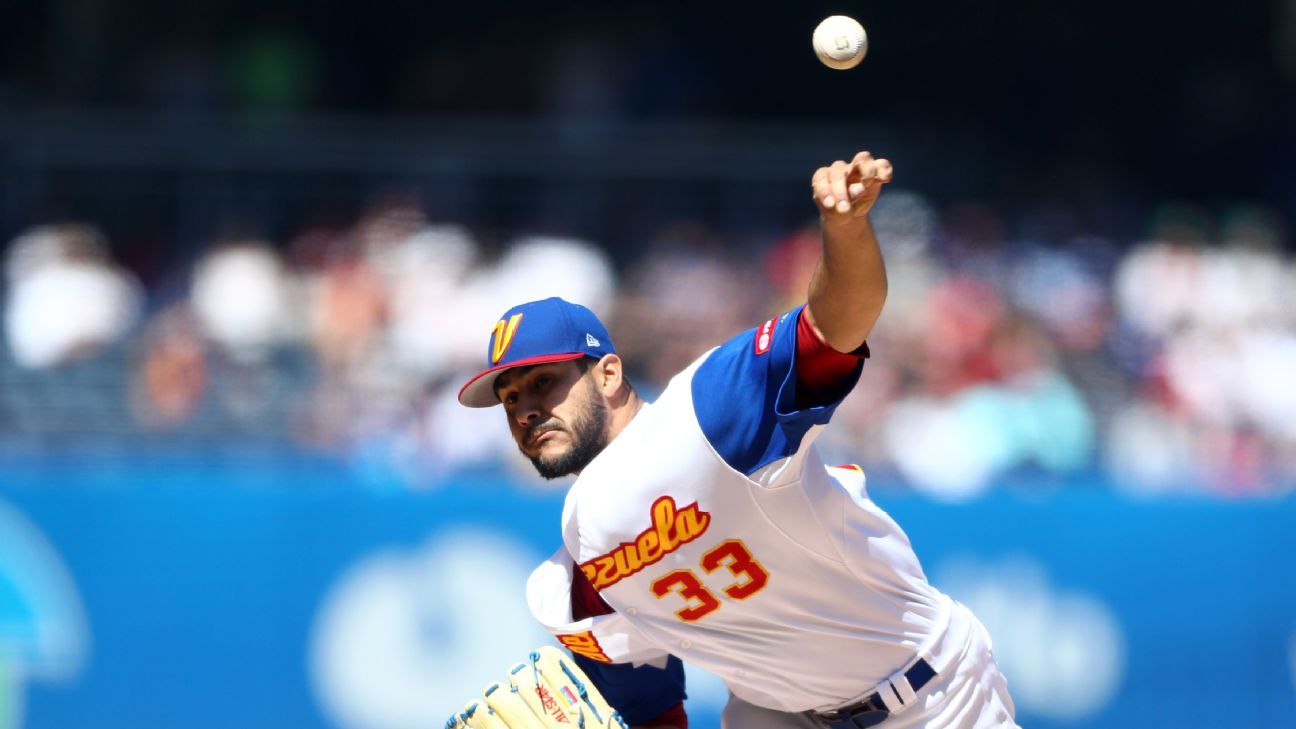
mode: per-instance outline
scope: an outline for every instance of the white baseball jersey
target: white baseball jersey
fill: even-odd
[[[903,531],[867,496],[864,474],[856,467],[826,467],[812,443],[837,404],[797,411],[795,362],[797,310],[712,350],[674,378],[656,402],[646,406],[583,471],[568,493],[562,517],[564,547],[534,572],[528,584],[528,601],[535,616],[573,652],[606,662],[658,662],[671,653],[724,679],[735,695],[754,705],[780,711],[830,709],[858,699],[942,636],[952,603],[929,585]],[[574,569],[581,569],[615,612],[573,622],[570,593]]]

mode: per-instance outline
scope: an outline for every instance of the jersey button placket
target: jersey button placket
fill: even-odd
[[[680,647],[683,649],[688,649],[692,647],[692,643],[689,639],[685,639],[680,642]]]
[[[625,611],[627,615],[632,617],[637,615],[637,609],[633,607],[629,607]]]

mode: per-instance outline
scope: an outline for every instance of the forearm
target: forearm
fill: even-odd
[[[814,325],[828,345],[839,352],[853,352],[863,344],[882,311],[888,289],[884,260],[867,214],[859,217],[836,219],[826,216],[822,224],[823,236],[822,252],[809,284],[807,297],[810,323]]]

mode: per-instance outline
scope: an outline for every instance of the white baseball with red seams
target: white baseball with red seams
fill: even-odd
[[[868,39],[864,28],[858,21],[847,16],[835,15],[824,19],[816,28],[812,37],[813,47],[820,61],[830,68],[841,70],[853,68],[863,60],[868,50]]]

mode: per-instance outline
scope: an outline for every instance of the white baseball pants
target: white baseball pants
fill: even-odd
[[[993,658],[991,641],[987,631],[970,611],[956,602],[949,630],[966,632],[966,650],[962,658],[933,679],[917,693],[917,702],[899,713],[893,714],[877,725],[877,729],[1020,729],[1015,722],[1015,709],[1007,688],[1007,683]],[[722,729],[823,729],[822,725],[805,713],[787,713],[756,706],[731,695],[722,716]]]

